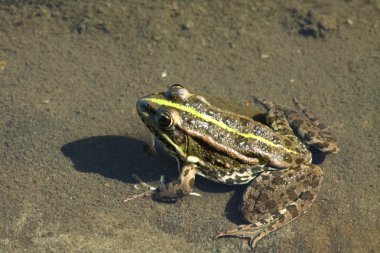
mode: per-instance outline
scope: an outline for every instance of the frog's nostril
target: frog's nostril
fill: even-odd
[[[151,104],[146,101],[141,101],[139,104],[139,110],[141,110],[143,112],[149,113],[155,110],[153,108],[151,105]]]

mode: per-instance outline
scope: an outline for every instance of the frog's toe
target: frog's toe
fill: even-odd
[[[257,242],[262,238],[268,233],[262,227],[258,227],[257,224],[243,224],[245,225],[240,225],[233,229],[230,229],[222,232],[215,236],[214,239],[220,238],[223,237],[233,237],[249,239],[249,244],[251,248],[254,248]]]
[[[264,108],[267,110],[269,110],[277,105],[271,101],[270,100],[256,97],[253,98],[253,99],[255,103]]]
[[[194,192],[192,192],[188,195],[192,196],[201,197],[202,195],[198,193]]]
[[[129,196],[129,197],[123,200],[123,204],[124,203],[131,201],[135,199],[141,198],[150,197],[154,195],[154,192],[152,191],[148,191],[141,193]]]

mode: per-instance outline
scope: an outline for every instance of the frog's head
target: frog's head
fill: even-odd
[[[161,142],[166,150],[171,154],[185,160],[187,156],[188,138],[187,134],[182,131],[181,128],[182,123],[181,108],[185,106],[181,104],[193,95],[180,85],[176,84],[173,85],[165,92],[148,95],[143,97],[138,100],[136,106],[138,114],[144,123],[150,130]]]

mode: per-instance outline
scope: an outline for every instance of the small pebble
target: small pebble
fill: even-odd
[[[0,61],[0,71],[3,71],[4,70],[6,66],[6,62],[4,61]]]
[[[188,21],[184,24],[182,25],[182,29],[187,30],[191,29],[193,27],[194,23],[190,20]]]

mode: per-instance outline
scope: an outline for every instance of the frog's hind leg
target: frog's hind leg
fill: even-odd
[[[255,222],[257,223],[240,225],[239,226],[233,229],[227,230],[216,235],[215,238],[226,237],[235,237],[249,239],[249,244],[251,248],[255,247],[257,242],[271,232],[275,230],[275,224],[265,224],[262,222]]]
[[[294,98],[293,102],[298,110],[298,112],[290,110],[285,110],[285,113],[290,125],[304,141],[306,144],[314,146],[321,151],[325,153],[338,153],[339,149],[336,138],[332,135],[327,126],[319,121],[318,119],[305,109],[305,108],[298,100]]]
[[[287,137],[292,143],[296,143],[296,138],[293,133],[296,132],[306,145],[312,145],[324,153],[336,153],[340,150],[335,137],[330,133],[328,128],[309,112],[305,108],[298,100],[294,99],[292,100],[299,111],[296,111],[285,108],[270,101],[262,99],[256,99],[256,102],[268,110],[266,116],[267,124],[271,126],[275,131]]]
[[[252,248],[263,237],[288,223],[306,211],[311,205],[318,193],[323,175],[322,171],[319,166],[311,164],[302,164],[297,167],[293,168],[275,171],[268,171],[261,174],[252,182],[243,195],[242,201],[240,205],[240,210],[244,219],[252,224],[243,224],[231,230],[224,231],[215,237],[220,237],[229,236],[243,238],[248,238]]]

